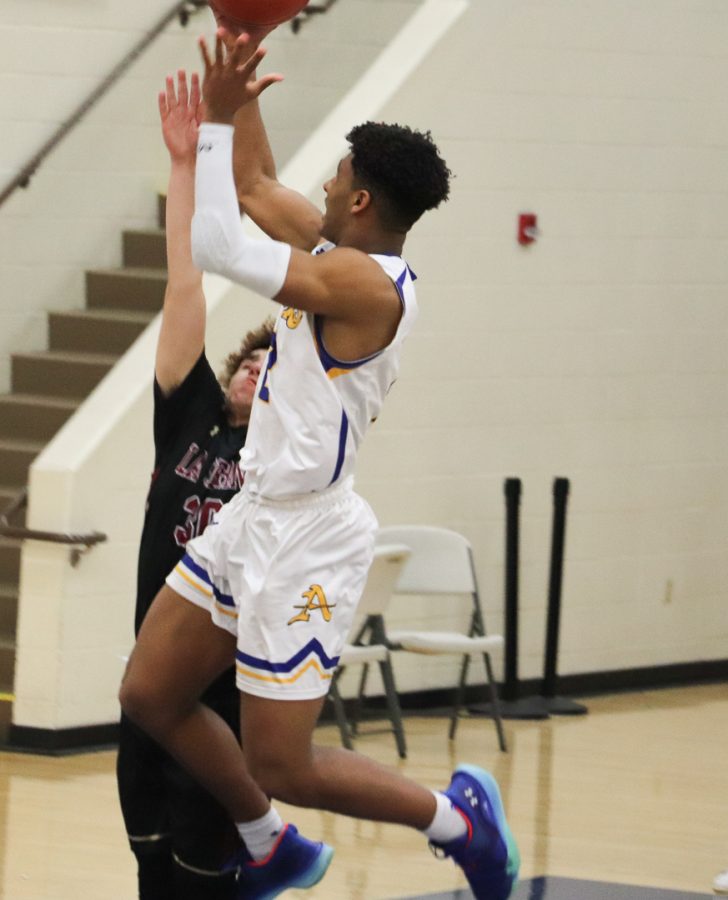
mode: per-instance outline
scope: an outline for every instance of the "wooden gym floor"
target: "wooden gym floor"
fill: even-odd
[[[433,787],[444,787],[456,762],[473,762],[492,770],[500,782],[508,815],[523,855],[522,882],[517,900],[677,900],[709,895],[713,876],[728,863],[728,684],[587,698],[588,716],[506,722],[510,753],[498,753],[493,723],[483,719],[462,720],[455,745],[448,744],[445,719],[420,717],[405,719],[410,758],[398,763],[391,734],[379,733],[360,737],[358,749]],[[127,849],[116,797],[113,750],[56,758],[0,752],[0,897],[16,900],[132,900],[136,896],[133,860]],[[351,820],[335,815],[280,807],[308,835],[325,839],[337,849],[327,877],[313,890],[286,895],[311,900],[396,900],[407,898],[466,900],[465,880],[451,862],[434,859],[421,836],[404,828]],[[321,743],[338,745],[338,731],[331,725],[319,728]]]

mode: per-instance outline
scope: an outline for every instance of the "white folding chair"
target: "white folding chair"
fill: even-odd
[[[357,611],[358,626],[341,653],[338,667],[332,680],[330,695],[344,746],[348,749],[353,749],[353,738],[356,734],[369,665],[377,662],[381,673],[388,713],[395,737],[398,753],[401,758],[406,758],[406,745],[400,707],[384,627],[383,617],[403,568],[410,554],[409,548],[401,544],[378,544]],[[337,683],[347,667],[355,664],[363,666],[356,703],[356,716],[349,723]]]
[[[471,545],[464,536],[457,532],[439,527],[410,525],[381,527],[377,536],[377,544],[402,543],[411,548],[411,554],[402,571],[396,590],[397,594],[417,595],[423,597],[461,594],[470,595],[472,604],[468,629],[462,632],[396,628],[387,630],[387,638],[391,647],[398,650],[423,654],[457,654],[463,657],[459,679],[450,720],[449,737],[454,739],[463,702],[469,665],[472,658],[481,654],[484,660],[490,704],[496,727],[500,750],[507,751],[498,696],[490,658],[490,652],[503,650],[504,641],[502,635],[487,635],[479,595]]]

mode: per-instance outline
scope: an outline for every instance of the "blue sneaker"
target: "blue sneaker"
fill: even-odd
[[[225,868],[236,869],[236,900],[271,900],[288,889],[312,887],[322,879],[327,870],[333,855],[333,848],[321,842],[310,841],[298,833],[295,826],[287,824],[281,833],[271,853],[262,861],[253,861],[245,849]]]
[[[450,857],[464,872],[476,900],[507,900],[516,888],[520,863],[520,855],[515,841],[507,823],[497,782],[487,771],[473,765],[462,765],[455,770],[450,785],[444,793],[464,816],[469,829],[464,836],[444,844],[429,843],[436,855]]]

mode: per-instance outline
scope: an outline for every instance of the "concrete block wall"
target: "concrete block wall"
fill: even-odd
[[[421,320],[411,341],[401,377],[364,451],[359,476],[383,522],[437,520],[463,530],[475,544],[490,628],[503,627],[504,478],[523,478],[521,508],[520,675],[535,678],[542,670],[553,477],[571,478],[559,667],[566,674],[726,658],[728,623],[727,329],[728,225],[720,213],[728,169],[728,130],[723,83],[728,70],[728,9],[722,3],[675,0],[647,2],[493,2],[471,4],[445,41],[382,112],[433,129],[456,175],[451,203],[417,226],[409,242],[408,258],[420,277]],[[522,210],[537,213],[541,237],[527,249],[516,243],[516,217]],[[425,674],[436,685],[448,663],[429,663],[399,680],[412,689]]]

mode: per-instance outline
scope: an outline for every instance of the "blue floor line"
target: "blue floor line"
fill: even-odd
[[[711,892],[697,893],[656,888],[554,877],[549,876],[523,880],[510,900],[703,900],[707,897],[715,897]],[[460,890],[452,892],[410,896],[399,900],[472,900],[472,893],[468,890]]]

